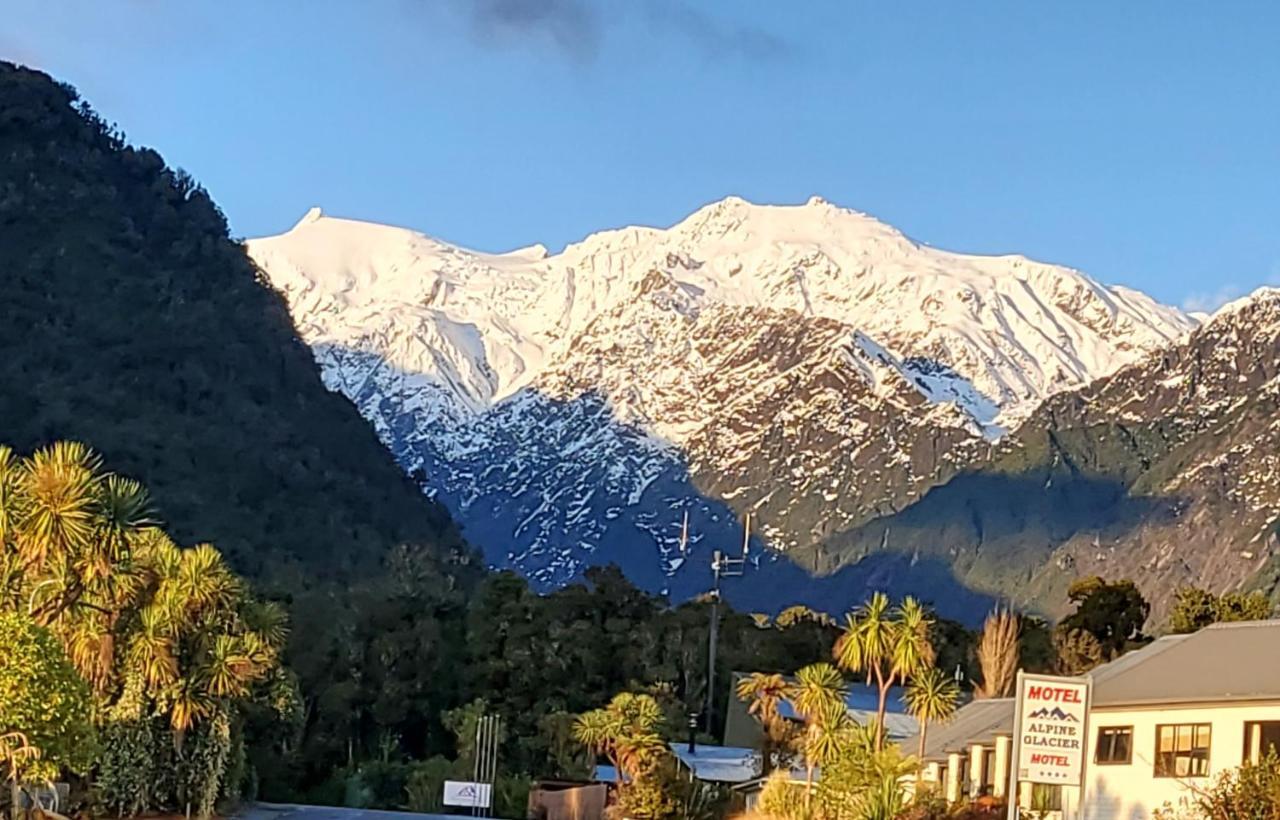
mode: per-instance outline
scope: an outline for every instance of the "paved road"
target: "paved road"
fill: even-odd
[[[237,820],[462,820],[470,815],[446,815],[403,812],[289,804],[255,803],[242,808],[236,815]]]

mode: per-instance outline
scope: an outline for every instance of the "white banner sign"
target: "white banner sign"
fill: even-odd
[[[1079,786],[1083,779],[1090,683],[1089,679],[1025,675],[1020,675],[1017,707],[1018,723],[1016,727],[1016,778],[1022,782]]]
[[[491,784],[462,781],[452,781],[446,780],[444,784],[443,801],[445,806],[489,808],[491,799]]]

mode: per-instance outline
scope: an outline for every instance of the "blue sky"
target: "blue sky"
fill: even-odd
[[[1203,308],[1280,277],[1280,4],[1271,2],[892,2],[741,0],[411,0],[217,2],[1,0],[0,56],[34,65],[76,85],[104,116],[204,182],[243,237],[282,231],[316,203],[334,214],[410,226],[463,245],[497,251],[541,241],[553,248],[607,226],[673,223],[700,205],[732,193],[763,202],[802,202],[813,194],[873,214],[931,245],[975,252],[1016,252],[1081,268],[1103,281],[1142,288],[1165,301]]]

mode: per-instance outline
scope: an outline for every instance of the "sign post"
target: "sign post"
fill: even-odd
[[[1008,819],[1018,819],[1018,783],[1023,782],[1082,788],[1087,744],[1087,727],[1092,680],[1086,677],[1060,677],[1026,674],[1020,671],[1017,678],[1012,762],[1010,773]]]
[[[492,809],[492,793],[497,771],[498,748],[503,739],[501,719],[499,715],[480,715],[476,721],[474,748],[473,777],[471,781],[461,781],[445,780],[443,791],[443,806],[470,808],[473,816],[480,817],[484,815],[484,809]]]

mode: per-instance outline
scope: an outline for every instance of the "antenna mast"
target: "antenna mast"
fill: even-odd
[[[746,564],[750,532],[750,514],[747,515],[745,528],[742,557],[733,558],[719,550],[713,552],[711,566],[713,573],[714,586],[711,592],[711,601],[708,655],[708,673],[705,714],[705,727],[708,734],[713,734],[714,701],[719,614],[718,609],[721,596],[720,583],[722,577],[737,577],[742,575]]]

